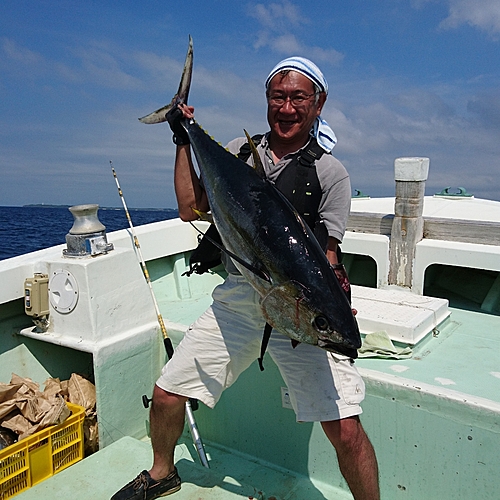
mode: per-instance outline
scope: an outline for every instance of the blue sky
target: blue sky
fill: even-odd
[[[171,1],[167,0],[122,1],[2,0],[0,9],[0,205],[20,205],[30,203],[121,205],[108,162],[112,159],[129,207],[176,207],[173,186],[174,147],[168,125],[143,125],[136,119],[169,102],[179,83],[189,35],[194,38],[194,68],[190,102],[196,109],[197,120],[222,144],[247,130],[252,134],[267,131],[263,81],[276,62],[293,54],[308,57],[321,66],[331,89],[323,114],[340,139],[333,152],[349,170],[353,187],[373,196],[394,195],[393,159],[403,156],[429,156],[430,171],[425,194],[433,194],[448,186],[463,186],[477,197],[500,200],[500,4],[498,0],[354,0],[283,1],[255,3],[226,0]]]

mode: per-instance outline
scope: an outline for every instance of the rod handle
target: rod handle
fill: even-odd
[[[171,359],[174,353],[173,345],[172,344],[171,339],[167,337],[168,338],[164,338],[164,346],[169,360],[170,359]]]

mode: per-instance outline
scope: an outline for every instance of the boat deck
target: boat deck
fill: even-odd
[[[210,469],[205,468],[193,461],[190,445],[181,443],[176,448],[176,465],[182,480],[181,490],[174,495],[176,500],[229,500],[240,499],[271,500],[345,500],[352,499],[351,495],[345,492],[317,482],[313,483],[309,478],[292,474],[253,460],[248,457],[236,455],[212,446],[206,446],[211,465]],[[150,443],[125,437],[106,448],[15,497],[21,500],[51,500],[55,498],[70,498],[74,500],[107,500],[120,488],[151,463],[152,455]]]
[[[406,378],[418,383],[447,389],[467,395],[469,399],[484,399],[498,404],[500,408],[500,320],[499,316],[451,308],[451,315],[440,327],[435,337],[431,334],[414,347],[412,358],[399,360],[393,359],[378,359],[374,358],[358,359],[357,364],[366,376],[373,371]]]
[[[500,316],[450,307],[450,314],[433,333],[429,334],[412,347],[413,353],[411,358],[401,359],[359,358],[356,363],[365,378],[378,378],[380,373],[413,381],[416,385],[422,384],[467,395],[469,400],[487,400],[498,404],[498,411],[500,412],[500,322]],[[190,321],[202,313],[209,305],[211,301],[210,295],[181,301],[172,301],[160,300],[160,306],[165,316],[169,318],[167,327],[171,332],[174,343],[178,342]],[[394,341],[395,345],[405,348],[407,344]],[[353,304],[362,313],[354,295]]]
[[[361,419],[374,446],[379,461],[382,499],[497,499],[499,490],[498,455],[500,436],[500,316],[481,310],[488,300],[479,300],[476,311],[463,304],[450,308],[451,315],[414,347],[412,359],[359,359],[357,363],[368,388]],[[110,317],[94,328],[94,309],[89,306],[88,331],[84,342],[77,336],[80,316],[54,316],[54,334],[33,333],[23,312],[21,277],[32,274],[33,269],[10,268],[1,275],[15,279],[20,291],[12,291],[0,310],[3,315],[0,373],[6,381],[13,370],[42,382],[48,376],[64,376],[66,371],[82,370],[87,364],[94,368],[100,415],[101,451],[18,496],[22,500],[62,497],[106,499],[151,463],[150,442],[137,440],[146,436],[148,412],[142,407],[141,394],[149,394],[165,357],[155,317],[150,311],[150,296],[134,257],[117,244],[117,251],[99,259],[77,262],[51,257],[54,270],[63,265],[78,274],[84,263],[91,294],[81,294],[80,314],[89,296],[109,315],[97,315],[97,319]],[[175,499],[251,499],[342,500],[352,498],[338,469],[335,453],[318,424],[295,422],[295,416],[283,397],[286,387],[269,355],[262,373],[255,362],[227,392],[213,411],[201,405],[195,417],[211,461],[211,470],[201,468],[187,432],[177,450],[177,462],[184,484]],[[189,278],[185,276],[187,254],[169,254],[151,243],[148,268],[169,335],[176,345],[189,324],[211,303],[209,292],[223,277],[210,273]],[[101,279],[103,265],[117,264],[124,271],[113,273],[116,283]],[[114,314],[117,294],[109,290],[133,290],[134,294],[120,293],[122,316]],[[456,278],[456,287],[475,282]],[[360,316],[373,317],[360,306]],[[136,318],[138,310],[145,317]],[[166,238],[154,237],[160,243]],[[377,317],[383,312],[377,306]]]

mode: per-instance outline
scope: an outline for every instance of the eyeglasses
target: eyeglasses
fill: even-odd
[[[274,107],[282,107],[288,99],[290,101],[291,105],[295,108],[303,107],[310,98],[319,94],[319,91],[311,94],[297,94],[290,96],[279,94],[266,94],[267,99],[269,104]]]

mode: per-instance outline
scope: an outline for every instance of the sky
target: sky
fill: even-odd
[[[278,60],[294,55],[308,57],[322,69],[331,89],[322,114],[339,138],[333,153],[350,172],[352,188],[374,197],[394,195],[394,160],[399,157],[429,157],[431,164],[425,194],[432,195],[447,187],[463,187],[478,198],[500,199],[500,0],[337,0],[254,2],[227,0],[155,0],[131,1],[1,0],[0,13],[0,206],[16,206],[35,203],[73,205],[93,202],[105,207],[121,205],[110,166],[112,160],[129,208],[177,208],[173,187],[174,148],[168,124],[144,125],[137,119],[168,103],[178,87],[190,34],[194,42],[194,68],[189,103],[195,107],[196,120],[218,141],[224,144],[247,129],[251,135],[267,131],[264,81]]]

